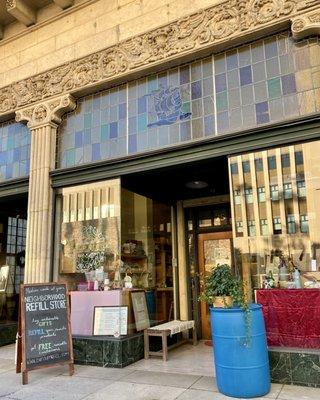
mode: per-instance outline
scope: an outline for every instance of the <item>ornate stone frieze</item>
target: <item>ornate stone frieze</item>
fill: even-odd
[[[60,94],[73,92],[94,84],[104,83],[116,77],[124,76],[140,68],[146,67],[159,62],[181,56],[191,51],[196,51],[232,40],[247,32],[251,33],[278,23],[283,23],[304,10],[319,4],[320,0],[227,0],[221,3],[183,18],[153,31],[129,39],[107,49],[61,66],[27,79],[14,83],[9,86],[0,89],[0,114],[10,113],[17,108],[26,106]]]
[[[318,10],[292,19],[292,31],[294,39],[301,39],[308,36],[313,35],[320,35],[320,10]]]
[[[49,124],[59,124],[61,121],[61,117],[65,112],[73,110],[76,106],[76,103],[74,99],[71,95],[65,95],[58,98],[47,101],[30,107],[19,109],[16,113],[16,121],[18,122],[27,121],[28,127],[32,129],[41,126]]]

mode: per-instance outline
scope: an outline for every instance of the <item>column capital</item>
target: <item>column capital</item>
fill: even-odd
[[[47,125],[51,125],[56,126],[60,124],[62,115],[66,112],[74,110],[76,106],[76,102],[74,98],[69,94],[68,94],[35,105],[30,107],[23,108],[16,111],[16,118],[15,118],[17,122],[22,122],[26,121],[29,128],[32,129]]]
[[[291,28],[294,39],[298,40],[313,35],[320,35],[320,9],[318,9],[311,12],[306,13],[291,19]]]

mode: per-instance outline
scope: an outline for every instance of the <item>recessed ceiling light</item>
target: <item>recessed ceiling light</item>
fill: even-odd
[[[185,185],[187,188],[194,189],[202,189],[208,187],[208,183],[207,182],[195,180],[196,181],[191,181],[186,183]]]

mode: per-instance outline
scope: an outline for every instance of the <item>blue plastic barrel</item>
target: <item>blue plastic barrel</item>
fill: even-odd
[[[217,385],[220,392],[228,396],[242,398],[246,398],[257,397],[265,395],[270,391],[270,375],[268,355],[265,326],[262,311],[262,306],[258,304],[252,304],[250,307],[250,321],[246,325],[244,311],[238,307],[230,308],[210,308],[211,318],[211,328],[212,334]]]

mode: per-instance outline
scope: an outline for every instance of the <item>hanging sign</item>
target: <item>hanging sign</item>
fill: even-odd
[[[45,284],[29,284],[21,285],[20,294],[18,337],[17,373],[22,372],[22,384],[28,384],[28,371],[45,367],[57,364],[69,364],[69,372],[71,376],[74,373],[72,339],[70,325],[70,315],[69,304],[66,285],[58,283],[49,283]]]

